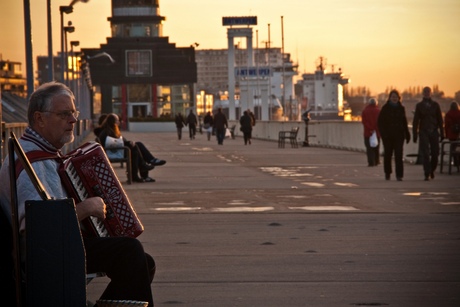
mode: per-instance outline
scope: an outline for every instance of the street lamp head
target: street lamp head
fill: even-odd
[[[88,0],[72,0],[69,6],[73,6],[74,5],[78,2],[81,2],[86,3],[90,1]]]
[[[61,15],[62,13],[69,14],[73,12],[73,8],[70,4],[69,6],[60,6],[59,8]]]
[[[70,42],[71,46],[75,47],[79,46],[80,42],[78,41],[72,41]]]
[[[88,60],[97,58],[101,57],[105,57],[109,59],[112,64],[116,62],[115,61],[110,54],[109,54],[105,52],[101,52],[92,56],[89,56],[88,54],[87,58]]]
[[[66,26],[65,28],[64,26],[64,31],[68,33],[73,33],[75,31],[75,27],[73,26]]]

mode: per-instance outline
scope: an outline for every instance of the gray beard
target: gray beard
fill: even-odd
[[[73,142],[75,138],[74,135],[74,134],[71,135],[62,137],[61,142],[61,143],[65,145],[66,144]]]

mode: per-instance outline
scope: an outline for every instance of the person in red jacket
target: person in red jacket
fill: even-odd
[[[455,101],[453,101],[450,106],[450,110],[446,113],[445,118],[445,134],[446,138],[450,141],[455,141],[459,139],[460,133],[460,112],[458,103]]]
[[[446,113],[444,121],[445,126],[444,126],[446,138],[450,141],[456,141],[460,140],[460,112],[458,103],[455,101],[453,101],[450,106],[450,110]],[[454,165],[458,167],[460,160],[458,156],[454,156]],[[451,151],[455,151],[459,144],[451,144]]]
[[[368,105],[364,109],[361,114],[362,122],[364,129],[364,142],[366,149],[367,156],[368,166],[377,166],[380,162],[379,156],[380,154],[379,150],[380,146],[380,135],[378,127],[378,119],[380,111],[376,98],[370,98]],[[372,147],[370,143],[370,138],[374,131],[376,132],[378,141],[377,146]]]

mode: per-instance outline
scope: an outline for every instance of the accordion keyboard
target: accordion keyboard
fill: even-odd
[[[77,195],[78,195],[79,201],[82,201],[88,198],[89,194],[84,186],[73,165],[72,166],[71,162],[66,170],[66,172],[72,184]],[[104,224],[102,220],[94,216],[90,216],[89,219],[91,221],[91,225],[93,226],[99,237],[108,237],[109,235],[108,231]]]

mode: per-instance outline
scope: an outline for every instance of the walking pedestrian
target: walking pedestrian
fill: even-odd
[[[407,120],[404,107],[401,102],[401,96],[397,90],[392,90],[386,103],[382,108],[379,114],[378,121],[378,129],[382,139],[384,150],[384,165],[385,179],[390,181],[390,176],[392,172],[392,157],[394,153],[395,163],[396,177],[398,181],[402,181],[404,175],[403,156],[403,149],[404,141],[405,139],[407,144],[410,140],[410,134],[407,123]]]
[[[211,112],[207,112],[203,120],[203,128],[206,132],[208,141],[210,141],[212,133],[214,121]]]
[[[198,122],[196,115],[194,114],[192,109],[191,108],[189,114],[187,117],[186,124],[188,124],[189,130],[189,135],[191,140],[194,139],[195,139],[196,131],[196,126]]]
[[[240,131],[243,132],[244,140],[244,144],[247,145],[248,143],[251,144],[252,124],[252,120],[250,116],[248,111],[244,111],[243,116],[241,116],[240,121]]]
[[[418,136],[420,140],[419,148],[424,171],[425,181],[429,181],[430,179],[434,179],[436,170],[438,163],[439,147],[439,142],[444,139],[443,120],[440,105],[431,98],[431,87],[423,87],[423,100],[416,105],[413,121],[413,140],[416,144]]]
[[[362,122],[364,130],[364,143],[366,148],[366,152],[367,156],[368,166],[376,166],[380,163],[379,159],[380,154],[379,150],[380,146],[380,135],[378,127],[378,119],[380,111],[376,98],[370,98],[368,105],[364,109],[361,114]],[[373,147],[370,143],[370,139],[373,133],[375,133],[377,138],[377,145]]]
[[[449,111],[445,114],[445,134],[446,138],[450,141],[455,141],[459,140],[460,134],[460,112],[458,103],[456,101],[452,101]],[[453,155],[454,162],[454,166],[459,166],[460,162],[458,155]],[[458,144],[450,144],[450,151],[453,152],[459,147]],[[448,162],[451,163],[451,161]]]
[[[181,140],[182,134],[182,130],[185,124],[185,121],[181,113],[179,112],[178,112],[175,117],[175,123],[177,131],[178,139],[179,140]]]
[[[218,145],[223,145],[223,143],[225,136],[226,130],[228,127],[228,123],[227,118],[223,112],[222,113],[222,108],[219,107],[217,112],[214,117],[214,127],[216,131],[216,136],[218,143]]]

